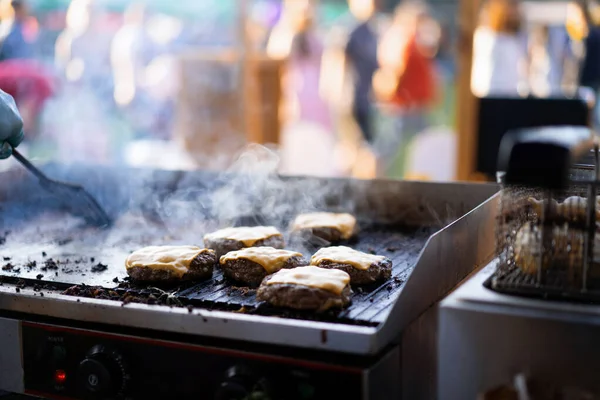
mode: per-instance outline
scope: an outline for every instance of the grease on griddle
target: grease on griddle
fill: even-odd
[[[106,271],[108,268],[108,266],[104,264],[100,263],[96,264],[97,265],[92,266],[91,271],[92,272],[96,273]]]
[[[247,287],[241,287],[233,286],[229,288],[228,287],[227,294],[230,296],[234,294],[236,292],[240,294],[242,296],[254,295],[256,293],[256,289],[254,289]]]
[[[10,234],[10,231],[6,231],[2,234],[0,234],[0,245],[2,245],[6,243],[7,236]]]
[[[73,238],[71,237],[67,238],[66,238],[58,240],[57,243],[59,246],[63,246],[73,241]]]

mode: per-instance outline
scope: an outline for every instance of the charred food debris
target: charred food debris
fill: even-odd
[[[91,267],[91,272],[97,273],[105,271],[108,269],[108,266],[104,264],[100,263],[99,263]]]
[[[174,293],[176,292],[167,292],[158,288],[149,288],[141,290],[121,289],[108,289],[98,286],[76,285],[65,290],[62,294],[72,296],[119,301],[124,305],[131,303],[137,303],[153,305],[164,305],[176,307],[185,307]]]

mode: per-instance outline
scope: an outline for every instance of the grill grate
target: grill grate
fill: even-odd
[[[242,310],[247,313],[263,315],[284,316],[290,318],[296,318],[372,326],[383,322],[384,311],[392,305],[414,266],[420,252],[433,230],[427,229],[416,229],[380,227],[371,227],[362,230],[358,240],[346,244],[360,251],[371,252],[389,257],[394,263],[392,278],[386,282],[360,288],[354,287],[350,306],[342,311],[330,311],[319,314],[278,309],[257,301],[254,290],[238,286],[234,283],[226,280],[220,271],[216,271],[212,280],[177,292],[176,296],[184,303],[205,308],[221,310]]]

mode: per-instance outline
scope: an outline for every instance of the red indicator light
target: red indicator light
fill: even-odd
[[[54,374],[54,379],[57,384],[62,384],[66,381],[67,375],[66,377],[66,372],[63,370],[56,370]]]

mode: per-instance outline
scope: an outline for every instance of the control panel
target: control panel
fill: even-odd
[[[273,400],[277,399],[302,400],[342,398],[349,400],[362,398],[363,370],[356,367],[304,360],[300,358],[258,353],[170,341],[31,323],[22,323],[22,343],[26,393],[52,399],[160,399]]]

